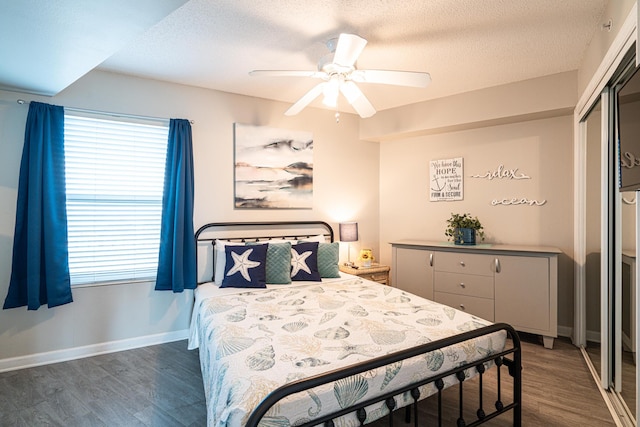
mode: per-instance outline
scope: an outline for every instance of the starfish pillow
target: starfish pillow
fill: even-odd
[[[266,288],[266,262],[267,244],[260,245],[242,246],[229,245],[225,246],[225,253],[226,259],[224,276],[220,288],[230,287],[249,288]]]
[[[321,277],[318,268],[318,242],[302,242],[291,246],[291,277],[292,281],[321,281]]]

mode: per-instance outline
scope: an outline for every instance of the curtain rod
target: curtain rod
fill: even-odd
[[[156,121],[170,121],[166,118],[162,118],[147,116],[129,114],[108,112],[96,110],[86,109],[71,107],[62,107],[66,110],[76,112],[93,114],[110,115],[108,116],[129,118]],[[21,105],[26,103],[26,101],[22,99],[18,99],[17,103]],[[196,123],[192,120],[188,121],[192,124]]]

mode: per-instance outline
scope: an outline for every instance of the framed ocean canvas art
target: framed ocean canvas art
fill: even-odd
[[[313,136],[311,132],[250,125],[234,123],[235,161],[234,175],[235,179],[235,208],[259,209],[264,208],[289,208],[308,209],[312,208],[313,185]]]

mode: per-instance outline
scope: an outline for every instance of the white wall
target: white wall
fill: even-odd
[[[406,139],[381,143],[381,210],[380,214],[382,259],[391,261],[390,242],[406,239],[445,241],[446,222],[452,212],[459,213],[469,212],[480,219],[485,229],[487,243],[556,246],[564,252],[559,261],[559,325],[571,326],[573,317],[573,266],[571,261],[573,233],[572,212],[572,115],[553,118]],[[464,200],[449,202],[430,202],[428,193],[429,185],[429,160],[464,157]],[[495,170],[501,165],[508,169],[516,169],[532,178],[525,180],[496,179],[492,180],[473,178],[469,176]],[[492,206],[492,200],[514,197],[547,201],[543,206]]]
[[[600,28],[594,29],[594,33],[591,42],[586,50],[580,67],[578,71],[578,94],[581,95],[586,89],[619,32],[631,10],[638,0],[610,0],[607,5],[600,20]],[[610,19],[612,24],[610,29],[602,28],[601,25],[606,24]]]
[[[571,114],[576,104],[576,71],[571,71],[473,91],[396,108],[379,112],[370,119],[362,121],[360,131],[361,140],[385,141],[416,136],[478,128],[507,123]]]
[[[556,246],[564,252],[559,259],[558,323],[560,327],[572,328],[573,322],[573,126],[571,113],[576,101],[576,73],[564,73],[460,95],[447,99],[431,101],[414,106],[422,115],[407,107],[385,111],[384,120],[361,127],[361,136],[382,141],[380,145],[380,230],[382,262],[391,263],[391,248],[389,242],[405,239],[447,241],[444,233],[446,222],[452,212],[460,213],[467,212],[479,217],[485,228],[487,243]],[[464,200],[452,202],[430,202],[428,193],[429,183],[429,160],[464,157]],[[530,180],[478,179],[469,176],[496,170],[500,165],[527,174]],[[492,199],[523,197],[547,202],[542,206],[491,206]],[[413,112],[408,119],[404,115],[409,111]]]
[[[378,253],[378,176],[379,158],[378,143],[358,141],[358,118],[344,113],[338,125],[331,111],[307,109],[297,116],[290,118],[283,115],[286,104],[191,87],[102,72],[91,72],[57,96],[50,98],[0,91],[0,298],[4,301],[9,282],[19,170],[28,106],[17,104],[16,99],[35,100],[71,107],[166,118],[186,118],[195,121],[193,127],[195,182],[195,227],[214,221],[324,220],[332,224],[335,232],[339,221],[354,220],[359,221],[360,241],[352,244],[353,255],[361,247],[370,247]],[[84,352],[100,351],[183,337],[189,323],[193,295],[191,290],[180,294],[153,291],[153,283],[79,288],[73,290],[74,302],[54,309],[43,307],[36,311],[27,311],[25,307],[0,311],[0,370],[48,359],[73,357]],[[312,131],[314,136],[314,200],[312,210],[237,210],[233,208],[233,122]],[[346,246],[341,251],[341,257],[346,260]]]

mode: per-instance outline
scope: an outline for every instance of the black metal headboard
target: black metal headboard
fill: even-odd
[[[224,240],[233,242],[264,241],[282,239],[299,240],[322,234],[330,242],[334,242],[334,233],[332,227],[324,221],[285,221],[281,222],[218,222],[205,224],[195,232],[196,256],[196,270],[199,278],[200,274],[198,268],[199,250],[206,245],[212,252],[216,240]],[[213,255],[206,258],[213,263]]]

